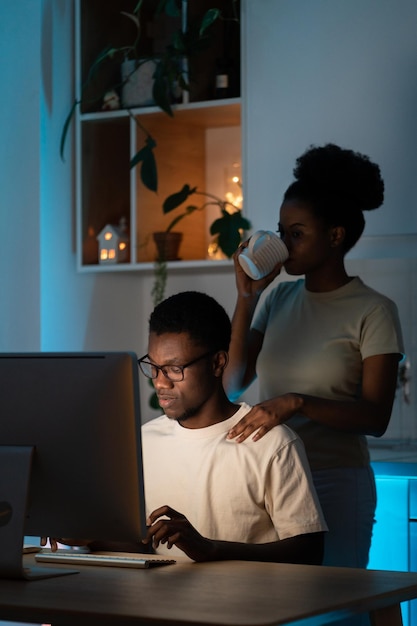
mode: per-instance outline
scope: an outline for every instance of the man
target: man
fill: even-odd
[[[161,554],[184,554],[196,561],[232,559],[321,564],[324,533],[327,529],[314,489],[303,445],[297,436],[284,424],[275,428],[257,442],[248,440],[237,446],[227,438],[227,433],[251,408],[247,405],[230,403],[223,388],[222,377],[228,361],[228,350],[231,334],[230,320],[222,307],[211,296],[196,292],[183,292],[170,297],[157,306],[150,317],[148,354],[139,361],[142,372],[152,380],[164,415],[145,424],[142,430],[146,503],[149,511],[147,543],[152,545]]]

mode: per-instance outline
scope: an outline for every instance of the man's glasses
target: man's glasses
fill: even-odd
[[[167,379],[173,382],[181,382],[184,378],[184,369],[213,354],[213,352],[207,352],[184,365],[166,365],[160,366],[148,361],[149,356],[148,354],[138,360],[138,363],[142,373],[147,377],[153,379],[157,379],[157,377],[160,370]]]

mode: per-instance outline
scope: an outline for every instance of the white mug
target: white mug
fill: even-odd
[[[277,263],[284,263],[289,256],[288,249],[279,235],[271,231],[259,230],[252,235],[247,246],[238,257],[239,263],[247,275],[255,281],[262,278],[271,272]]]

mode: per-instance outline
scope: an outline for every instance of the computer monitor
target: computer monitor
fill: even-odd
[[[22,550],[24,536],[38,536],[138,543],[145,534],[145,511],[142,463],[138,368],[136,355],[128,352],[109,352],[105,353],[28,353],[0,354],[0,578],[30,578],[57,574],[46,567],[23,569]]]

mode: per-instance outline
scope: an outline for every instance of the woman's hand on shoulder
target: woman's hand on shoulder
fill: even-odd
[[[228,439],[236,439],[236,443],[241,443],[253,434],[252,441],[258,441],[269,431],[274,427],[287,421],[291,416],[295,414],[302,404],[302,398],[292,393],[288,393],[262,402],[254,406],[229,432],[227,436]]]

